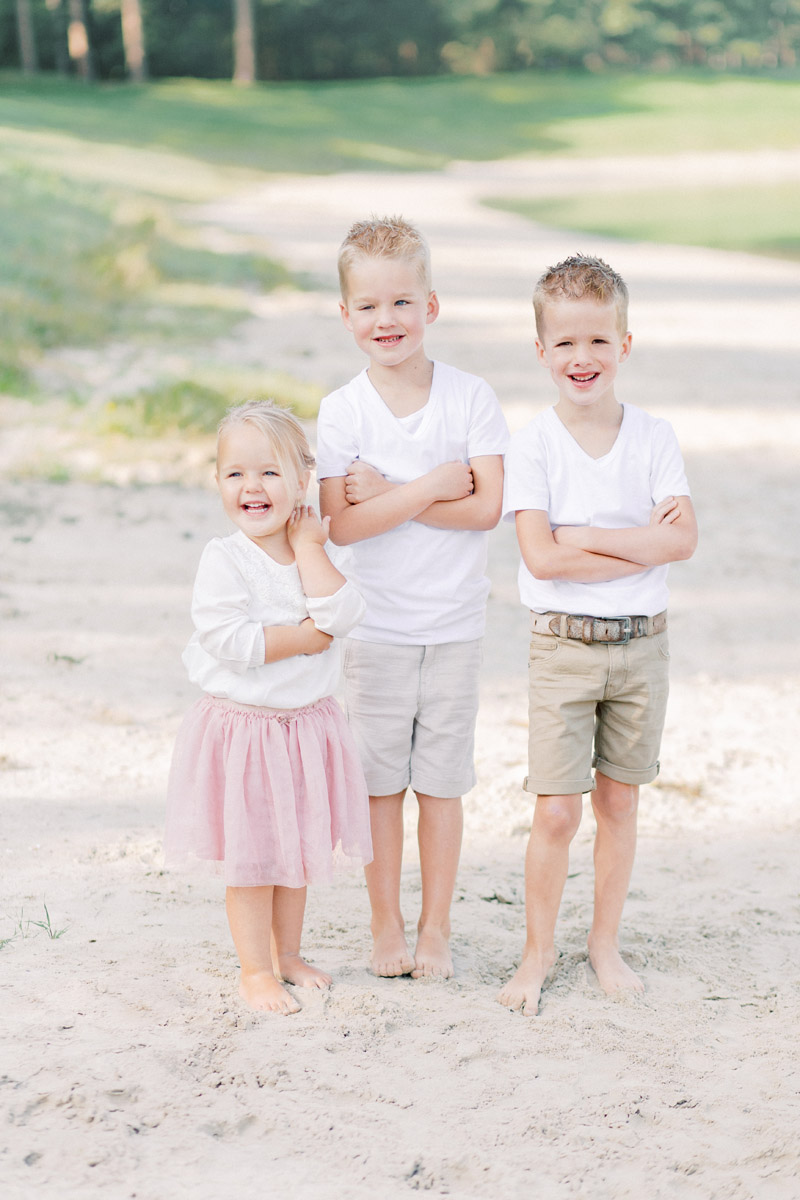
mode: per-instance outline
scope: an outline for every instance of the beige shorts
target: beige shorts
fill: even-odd
[[[344,709],[361,756],[369,793],[373,796],[393,795],[411,786],[415,792],[443,798],[459,797],[474,786],[474,732],[477,713],[482,640],[415,646],[382,644],[346,639],[343,646]]]
[[[529,772],[523,788],[541,795],[569,795],[593,790],[592,767],[618,782],[636,785],[651,782],[659,772],[658,758],[668,695],[669,638],[666,631],[652,636],[633,639],[627,644],[586,643],[538,633],[532,634],[529,663]]]

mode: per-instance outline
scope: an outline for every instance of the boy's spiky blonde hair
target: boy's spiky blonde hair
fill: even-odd
[[[252,400],[230,408],[219,424],[217,434],[217,458],[222,438],[225,432],[249,423],[271,442],[281,474],[290,479],[294,476],[299,485],[305,472],[314,466],[315,461],[305,433],[300,423],[294,415],[271,400]]]
[[[400,216],[374,217],[356,222],[349,230],[340,248],[338,260],[339,281],[343,300],[347,299],[347,277],[350,269],[359,258],[380,257],[395,259],[404,259],[416,265],[421,283],[427,292],[431,292],[431,277],[430,254],[426,240],[416,228]]]
[[[542,338],[544,323],[544,312],[548,301],[568,299],[577,300],[587,296],[601,303],[613,303],[616,307],[619,331],[623,334],[627,333],[628,310],[628,289],[622,277],[600,258],[578,253],[547,269],[537,282],[533,296],[537,335]]]

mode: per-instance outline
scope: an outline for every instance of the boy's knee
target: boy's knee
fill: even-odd
[[[597,788],[592,794],[592,804],[596,813],[611,821],[624,821],[636,814],[638,808],[639,792],[638,786],[617,781],[604,777],[597,779]]]
[[[572,840],[580,824],[582,809],[582,797],[578,795],[539,795],[536,802],[535,823],[538,830],[554,840]]]

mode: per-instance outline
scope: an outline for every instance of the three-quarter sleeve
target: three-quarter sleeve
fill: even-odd
[[[344,637],[361,621],[366,610],[365,600],[349,580],[333,595],[318,598],[308,597],[306,601],[309,615],[319,630],[335,637]]]

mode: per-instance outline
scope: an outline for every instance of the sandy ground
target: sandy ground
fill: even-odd
[[[404,211],[430,234],[443,314],[429,337],[431,353],[488,377],[516,428],[550,399],[547,377],[534,364],[529,293],[541,266],[577,248],[599,250],[624,272],[631,286],[634,353],[621,378],[620,394],[672,419],[684,446],[703,534],[698,555],[672,571],[673,693],[658,782],[643,791],[640,848],[624,924],[624,951],[647,983],[645,996],[613,1001],[598,991],[584,953],[592,890],[590,811],[576,840],[559,926],[560,969],[535,1020],[505,1012],[494,997],[518,959],[523,934],[522,865],[531,802],[524,793],[526,621],[516,595],[513,531],[495,532],[476,788],[466,799],[466,838],[454,914],[454,981],[376,980],[366,972],[368,906],[357,876],[310,895],[305,947],[336,976],[329,995],[302,996],[303,1012],[292,1018],[261,1018],[242,1009],[218,882],[163,873],[159,851],[166,774],[174,731],[193,695],[180,667],[192,577],[201,546],[225,525],[209,488],[0,484],[2,659],[0,774],[3,796],[0,958],[4,1038],[0,1066],[0,1178],[6,1198],[216,1200],[220,1197],[394,1198],[416,1191],[459,1197],[796,1199],[800,1194],[798,779],[797,517],[800,266],[705,251],[615,244],[543,229],[477,206],[476,197],[548,186],[543,167],[481,163],[434,175],[286,179],[199,215],[267,238],[276,254],[319,280],[316,291],[267,298],[226,349],[231,357],[333,386],[362,366],[335,313],[334,247],[351,219],[371,211]],[[419,887],[410,801],[404,904],[410,924],[417,914]],[[615,176],[608,163],[564,166],[575,187]],[[691,170],[687,160],[653,162],[654,180]],[[766,166],[755,156],[724,168],[752,177]],[[706,161],[692,168],[700,178],[716,169]]]

